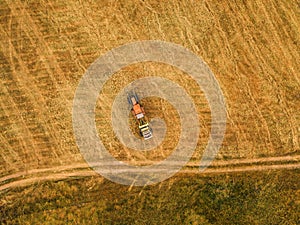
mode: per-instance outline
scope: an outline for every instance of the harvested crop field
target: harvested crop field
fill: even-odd
[[[83,1],[8,0],[0,2],[0,74],[1,78],[0,99],[0,128],[0,190],[8,191],[0,205],[9,207],[10,201],[17,194],[8,190],[46,180],[58,180],[76,176],[97,176],[87,166],[75,142],[72,124],[72,109],[75,92],[81,78],[88,68],[96,59],[110,50],[121,45],[140,40],[159,40],[176,43],[185,47],[203,59],[211,69],[217,79],[226,100],[227,114],[226,130],[224,140],[216,159],[206,175],[217,173],[240,173],[255,170],[289,169],[296,171],[300,166],[300,31],[300,6],[298,1],[255,0],[251,1],[160,1]],[[139,78],[157,76],[167,78],[182,86],[194,101],[201,125],[198,144],[192,159],[181,175],[194,171],[209,138],[211,123],[210,109],[202,90],[198,89],[194,80],[185,73],[174,67],[156,62],[146,62],[127,66],[111,77],[99,95],[96,110],[96,124],[99,135],[113,156],[134,165],[150,164],[165,158],[171,153],[179,136],[180,125],[176,109],[162,99],[156,98],[147,98],[142,101],[150,119],[156,116],[164,119],[168,129],[163,144],[152,151],[146,152],[135,151],[125,147],[115,137],[109,121],[113,99],[124,86]],[[291,196],[299,196],[299,186]],[[170,130],[177,131],[171,134]]]

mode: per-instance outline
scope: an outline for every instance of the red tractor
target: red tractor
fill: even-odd
[[[145,116],[145,112],[143,107],[142,106],[139,102],[139,99],[136,93],[134,92],[130,93],[132,94],[128,94],[128,103],[130,104],[132,113],[136,119],[138,123],[140,134],[144,139],[145,140],[151,139],[152,137],[152,132],[148,122]]]

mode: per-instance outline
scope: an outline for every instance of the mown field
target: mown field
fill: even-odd
[[[300,32],[300,6],[298,1],[253,0],[217,1],[161,1],[92,1],[2,0],[0,4],[0,74],[1,78],[0,101],[0,180],[1,185],[10,183],[5,177],[20,173],[25,178],[28,171],[46,169],[44,178],[56,172],[51,168],[85,163],[74,140],[72,125],[72,105],[75,91],[80,79],[91,63],[111,49],[126,43],[141,40],[162,40],[182,45],[202,58],[215,74],[226,99],[227,111],[227,126],[224,141],[217,157],[217,161],[293,156],[299,160],[300,144]],[[160,185],[146,188],[147,196],[140,200],[140,188],[127,193],[128,188],[104,180],[94,192],[84,195],[82,191],[97,186],[99,177],[84,178],[68,181],[37,183],[27,188],[6,190],[1,195],[0,204],[3,221],[23,224],[45,219],[51,224],[51,220],[67,220],[83,224],[87,217],[94,217],[96,222],[110,223],[115,219],[121,224],[134,219],[139,212],[146,213],[135,223],[142,223],[153,217],[152,223],[161,223],[165,219],[186,223],[193,217],[201,224],[221,224],[225,222],[229,224],[275,224],[281,221],[287,224],[296,224],[299,201],[299,171],[295,169],[290,171],[264,172],[261,176],[251,172],[239,175],[202,177],[199,182],[197,176],[180,175]],[[201,124],[201,132],[193,160],[198,160],[207,143],[210,129],[210,110],[202,91],[197,89],[193,80],[177,69],[163,64],[148,62],[129,66],[121,70],[110,79],[100,95],[96,110],[96,119],[99,135],[110,152],[120,160],[132,161],[161,160],[171,153],[176,141],[168,133],[163,145],[149,153],[136,152],[126,148],[115,138],[108,119],[113,98],[123,86],[140,77],[161,76],[172,80],[184,87],[194,100]],[[172,106],[158,99],[144,99],[150,117],[159,116],[165,119],[169,129],[178,130],[178,116]],[[193,195],[212,203],[205,206],[204,202],[197,206],[189,202]],[[226,196],[218,191],[219,187],[234,194]],[[256,192],[255,185],[268,192]],[[287,197],[280,194],[281,187],[286,191]],[[177,195],[181,196],[171,201],[165,200]],[[227,181],[239,185],[227,186]],[[58,213],[59,217],[51,216],[51,212]],[[98,190],[103,199],[96,198]],[[123,204],[126,208],[114,210]],[[285,173],[287,177],[287,183],[283,178]],[[86,217],[83,212],[91,212]],[[122,189],[123,196],[119,198]]]

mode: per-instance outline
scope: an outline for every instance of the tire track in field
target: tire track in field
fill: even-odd
[[[14,112],[16,112],[17,118],[21,125],[19,130],[17,131],[23,134],[19,136],[26,137],[30,137],[25,139],[23,138],[19,141],[22,145],[23,154],[26,155],[30,154],[31,146],[33,147],[35,156],[39,156],[36,150],[37,149],[34,142],[32,141],[33,139],[32,133],[30,131],[22,115],[22,111],[16,102],[14,98],[9,95],[11,94],[6,94],[6,102],[10,103],[9,104],[5,104],[5,106],[9,105],[13,107],[14,108]],[[12,40],[10,38],[1,25],[0,26],[0,33],[5,36],[5,40],[9,40],[6,47],[4,43],[0,42],[0,46],[3,51],[4,56],[10,60],[12,67],[12,75],[14,80],[17,81],[15,84],[16,87],[20,88],[18,84],[18,83],[27,90],[28,85],[27,82],[22,82],[23,80],[18,77],[17,72],[15,68],[14,58],[16,59],[23,72],[27,74],[29,74],[29,73],[24,63],[20,57],[17,53],[16,50],[10,40]],[[35,102],[35,98],[31,96],[25,95],[32,101],[30,102]],[[7,92],[7,88],[3,87],[3,93]],[[1,103],[1,108],[5,109],[5,108]],[[26,93],[30,93],[29,89]],[[16,124],[17,121],[13,122]],[[4,50],[7,49],[7,51]],[[34,92],[37,93],[39,92]]]
[[[53,77],[53,73],[64,74],[61,70],[54,56],[47,43],[44,41],[43,36],[39,31],[36,25],[22,3],[20,2],[13,4],[6,3],[11,10],[11,13],[16,17],[16,21],[22,25],[20,29],[26,34],[26,36],[30,41],[33,46],[36,45],[36,51],[38,55],[42,59],[49,78],[54,85],[55,89],[59,91],[57,80]],[[46,100],[40,92],[35,79],[30,74],[30,70],[17,52],[17,50],[11,41],[12,39],[6,31],[0,26],[0,32],[8,42],[8,47],[3,45],[1,48],[8,51],[3,51],[6,57],[10,59],[12,66],[15,62],[11,59],[15,57],[22,70],[26,75],[26,79],[19,77],[15,75],[15,80],[19,81],[21,87],[27,91],[24,93],[31,93],[26,95],[34,109],[40,109],[36,111],[37,119],[41,118],[41,121],[47,121],[47,115],[49,114]],[[62,149],[59,147],[61,144],[56,132],[59,128],[53,123],[43,123],[43,126],[46,130],[45,134],[57,148],[52,148],[52,152],[57,159],[59,154],[63,155],[65,153],[56,151],[53,149]],[[37,159],[41,154],[39,149],[36,145],[35,141],[31,141]],[[34,140],[32,134],[20,135],[23,137],[31,137],[21,141],[27,143],[28,140]],[[28,144],[21,149],[31,149]],[[26,128],[26,130],[31,133],[28,128],[28,126],[21,126]],[[35,37],[39,42],[35,42]],[[16,106],[16,111],[18,111],[18,106]],[[64,100],[67,97],[62,96]],[[32,153],[29,150],[27,154]],[[34,35],[30,34],[33,32]],[[52,70],[54,68],[54,73]],[[26,123],[23,119],[22,121]]]
[[[20,9],[19,10],[22,16],[22,20],[21,21],[18,17],[18,21],[23,22],[23,27],[23,31],[26,32],[28,37],[31,38],[30,33],[31,32],[33,32],[35,38],[37,38],[39,46],[37,48],[40,57],[44,58],[45,60],[45,65],[49,75],[52,81],[57,85],[57,82],[50,68],[54,68],[56,74],[59,74],[64,76],[63,78],[66,79],[66,78],[57,61],[56,58],[48,44],[44,39],[43,37],[44,35],[40,32],[36,23],[26,9],[24,3],[18,0],[14,1],[15,4],[9,4],[9,1],[6,0],[9,7],[14,15],[19,15],[17,10],[16,7]]]
[[[277,90],[276,88],[277,97],[279,101],[282,106],[282,110],[283,110],[285,114],[290,128],[292,133],[292,138],[293,146],[295,149],[299,149],[299,145],[297,131],[297,127],[293,126],[293,125],[297,124],[296,120],[293,114],[284,100],[284,94],[283,94],[281,89],[279,88]],[[284,57],[281,58],[285,59],[291,59],[291,54],[286,55],[286,51],[280,46],[284,46],[283,41],[282,43],[282,38],[280,38],[277,32],[274,32],[273,36],[275,39],[274,43],[275,42],[279,48],[281,53]],[[271,25],[273,30],[279,30],[275,28],[280,25],[274,23],[275,20],[270,16],[275,16],[268,13],[268,9],[267,9],[265,4],[261,4],[260,6],[263,10],[265,17],[269,20],[267,21],[271,21]],[[272,3],[268,6],[272,7],[272,12],[276,12],[277,16],[276,18],[280,18],[275,6]],[[271,77],[274,82],[276,87],[280,87],[277,80],[275,78],[273,74],[273,76],[270,74]],[[285,31],[283,27],[281,25],[281,32]],[[263,57],[260,57],[261,60],[264,60]],[[298,81],[297,78],[296,81]]]
[[[3,49],[7,49],[7,51],[3,51],[4,55],[8,58],[10,58],[12,62],[14,57],[17,61],[19,66],[22,72],[27,75],[26,79],[20,78],[16,71],[12,73],[14,79],[19,85],[15,85],[20,89],[21,86],[24,91],[24,96],[26,96],[31,104],[35,114],[43,121],[47,121],[46,115],[48,114],[47,110],[46,101],[44,97],[40,93],[37,87],[34,83],[34,80],[31,78],[29,70],[17,52],[8,35],[0,24],[0,32],[6,35],[6,39],[9,40],[8,44],[8,48],[0,43],[0,47]],[[32,153],[31,148],[37,157],[40,155],[39,148],[33,140],[34,140],[32,132],[30,131],[27,123],[24,119],[18,105],[15,101],[15,99],[11,99],[11,104],[15,106],[15,111],[24,125],[21,126],[25,134],[19,136],[24,137],[31,137],[29,138],[22,138],[22,142],[26,144],[22,148],[27,156]],[[60,146],[57,140],[60,140],[56,137],[51,136],[51,140],[55,146]],[[53,131],[58,130],[53,127],[52,123],[51,126],[52,127],[46,126],[46,129],[53,130]],[[57,132],[46,132],[52,135]],[[53,153],[56,154],[53,147]],[[58,155],[55,156],[58,158]],[[23,149],[29,150],[27,151]]]
[[[252,92],[251,88],[248,81],[248,76],[238,71],[238,66],[234,56],[236,54],[234,49],[232,49],[230,42],[226,33],[227,27],[224,27],[221,21],[217,19],[216,28],[219,32],[223,38],[224,46],[223,46],[218,42],[216,40],[216,44],[220,49],[225,48],[227,51],[228,56],[224,55],[223,58],[225,58],[229,61],[232,60],[234,65],[233,68],[236,77],[242,85],[246,91],[245,92],[246,96],[250,101],[254,109],[250,112],[253,117],[257,117],[259,122],[255,124],[258,130],[262,130],[262,133],[266,133],[265,134],[262,140],[267,149],[268,152],[274,149],[272,140],[271,139],[271,133],[267,121],[262,112],[261,108]],[[247,17],[247,16],[240,12],[236,5],[229,3],[229,5],[225,7],[227,14],[233,14],[237,16],[233,18],[230,18],[231,24],[234,28],[233,30],[241,30],[241,37],[244,43],[249,44],[246,40],[247,36],[247,29],[241,29],[245,20],[247,24],[251,23]],[[235,124],[233,123],[236,128],[240,131],[238,135],[242,138],[237,138],[238,144],[247,142],[250,139],[244,131],[243,124]],[[206,6],[214,18],[218,18],[218,11],[220,6],[217,6],[217,8],[212,7],[207,3]],[[249,65],[253,65],[253,62],[246,59]],[[247,55],[254,57],[251,51]],[[239,27],[237,24],[236,20],[239,20]],[[247,51],[248,48],[243,50],[243,51]],[[230,111],[227,112],[230,114]],[[231,117],[228,119],[231,120]]]
[[[296,156],[291,156],[273,157],[253,159],[245,159],[237,160],[237,159],[225,161],[213,162],[212,166],[219,166],[219,168],[208,167],[205,171],[201,172],[200,173],[198,169],[199,163],[194,162],[190,162],[186,165],[190,168],[185,168],[179,171],[179,173],[206,174],[232,173],[237,172],[260,171],[270,170],[285,169],[295,169],[300,168],[300,155]],[[21,187],[27,186],[34,183],[45,181],[52,181],[65,179],[73,177],[92,176],[99,176],[99,174],[94,171],[85,163],[71,165],[55,167],[50,168],[38,169],[29,170],[25,172],[21,172],[0,178],[0,183],[6,183],[0,186],[0,191],[2,191],[10,188]],[[265,165],[244,165],[242,164],[261,163],[266,163],[268,162],[286,162],[285,164]],[[24,177],[24,179],[8,182],[9,181],[20,177]],[[80,169],[84,171],[69,171],[69,170]],[[290,164],[286,163],[289,161],[294,161],[295,163]],[[29,176],[34,174],[34,177],[30,177],[26,178],[25,176]],[[47,172],[52,172],[52,174],[42,174]],[[122,172],[127,172],[125,171],[119,171]]]
[[[247,91],[245,92],[250,102],[253,107],[252,115],[255,117],[258,117],[259,121],[262,123],[262,127],[259,123],[255,125],[259,128],[257,129],[263,129],[263,133],[267,134],[265,140],[264,138],[265,145],[268,149],[269,150],[274,149],[270,131],[267,120],[263,114],[262,109],[260,105],[255,97],[250,85],[249,84],[249,78],[247,74],[241,73],[236,73],[236,76],[241,78],[241,83],[242,81],[243,85]],[[234,3],[229,3],[231,12],[232,14],[236,15],[236,18],[240,18],[239,21],[243,24],[252,24],[248,14],[244,14],[244,13],[240,11]],[[255,44],[253,45],[251,42],[251,38],[247,41],[249,29],[245,28],[246,29],[242,29],[242,37],[245,43],[245,44],[249,46],[247,49],[256,48],[257,48]],[[252,58],[256,58],[258,54],[252,54],[254,53],[250,52],[248,53],[249,57],[248,59],[246,59],[247,63],[255,68],[256,67],[261,67],[261,65],[256,65],[255,66],[256,62],[255,60],[250,60],[250,57]],[[260,50],[256,51],[254,52],[260,52]],[[246,49],[244,50],[247,51]]]

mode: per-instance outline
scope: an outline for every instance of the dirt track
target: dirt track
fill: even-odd
[[[189,162],[186,169],[182,169],[180,173],[208,174],[229,173],[236,172],[259,171],[267,170],[288,169],[293,169],[300,168],[300,156],[286,156],[282,157],[274,157],[255,159],[246,159],[236,160],[220,161],[214,162],[211,167],[200,173],[197,169],[200,163]],[[0,183],[5,183],[0,186],[0,191],[11,188],[18,187],[27,186],[36,183],[51,180],[60,180],[72,177],[93,176],[97,176],[98,174],[89,168],[87,164],[76,164],[68,166],[63,166],[52,168],[30,170],[26,172],[17,173],[4,177],[0,178]],[[9,182],[9,180],[17,179],[22,177],[22,179],[14,181]],[[269,162],[276,163],[273,165],[265,165]],[[80,169],[80,171],[71,171],[76,169]],[[259,164],[257,165],[250,165],[252,164]]]

